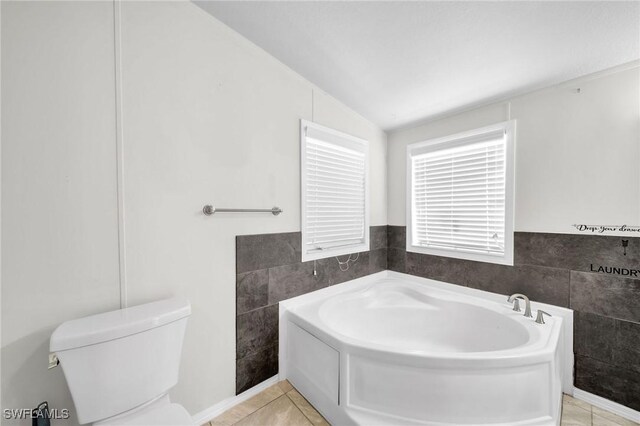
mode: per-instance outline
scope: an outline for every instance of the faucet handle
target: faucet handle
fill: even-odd
[[[521,312],[520,304],[519,303],[519,299],[516,298],[514,301],[514,304],[513,311],[520,312]]]
[[[544,311],[540,310],[538,310],[535,322],[539,324],[545,324],[544,317],[544,315],[551,317],[552,315]]]

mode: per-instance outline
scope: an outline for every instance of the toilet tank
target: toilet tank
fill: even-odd
[[[130,410],[164,395],[177,383],[183,339],[188,317],[191,311],[189,302],[183,298],[173,298],[65,322],[56,329],[50,338],[50,350],[57,354],[72,396],[79,422],[83,424],[102,420]]]

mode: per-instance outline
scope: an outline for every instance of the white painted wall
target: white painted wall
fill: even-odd
[[[317,122],[371,140],[372,225],[386,225],[386,136],[381,130],[325,94],[191,3],[141,3],[122,3],[123,122],[127,291],[130,303],[135,304],[178,293],[187,295],[193,304],[193,313],[186,337],[181,381],[173,396],[194,413],[235,393],[235,235],[295,231],[300,230],[299,118],[313,119]],[[221,207],[281,207],[285,212],[277,217],[266,214],[223,214],[205,218],[200,210],[208,203]]]
[[[2,408],[33,408],[41,401],[48,400],[53,407],[71,407],[71,401],[61,369],[47,370],[48,340],[53,329],[63,321],[116,308],[119,304],[114,104],[113,29],[113,5],[109,2],[98,3],[2,2],[1,52],[2,116],[2,384]]]
[[[122,2],[121,7],[121,103],[124,239],[124,287],[129,306],[176,294],[186,295],[194,305],[184,346],[180,383],[171,396],[194,414],[235,393],[235,235],[299,230],[299,118],[309,119],[371,141],[371,225],[386,225],[386,133],[327,95],[190,2]],[[2,122],[13,121],[2,129],[3,264],[10,265],[2,271],[3,407],[30,407],[47,398],[56,407],[71,406],[60,369],[45,370],[49,334],[62,321],[119,306],[118,229],[114,53],[114,19],[113,3],[2,3]],[[200,211],[205,203],[229,207],[281,207],[285,212],[278,217],[262,214],[233,214],[205,217]],[[47,205],[46,215],[38,208]]]
[[[568,82],[561,85],[389,134],[388,151],[388,216],[390,225],[405,225],[406,199],[405,188],[406,146],[411,143],[456,133],[504,121],[510,117],[517,119],[515,231],[562,233],[579,233],[572,225],[577,223],[611,225],[640,225],[640,73],[638,63]]]

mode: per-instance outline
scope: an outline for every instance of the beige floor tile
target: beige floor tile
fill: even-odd
[[[591,426],[591,410],[586,410],[575,405],[569,404],[563,404],[562,417],[561,422],[561,426]]]
[[[278,384],[284,393],[286,393],[292,390],[294,388],[288,380],[282,380],[284,381],[280,381]]]
[[[283,395],[265,406],[246,417],[236,424],[237,426],[312,426],[309,421],[287,396]]]
[[[597,426],[620,426],[619,424],[612,421],[606,418],[597,415],[593,415],[592,418],[592,425]]]
[[[329,426],[329,423],[323,418],[321,414],[316,411],[313,407],[297,390],[293,389],[286,394],[300,410],[309,420],[313,425],[320,426]]]
[[[588,403],[584,401],[574,398],[573,397],[569,395],[563,394],[563,404],[569,404],[577,406],[586,410],[591,410],[591,405]]]
[[[624,418],[612,413],[594,406],[592,410],[594,417],[593,424],[596,425],[597,424],[603,426],[607,425],[634,426],[638,426],[639,424],[630,420]],[[604,423],[602,419],[609,421],[611,423]],[[600,418],[597,420],[601,423],[596,423],[596,416]]]
[[[233,407],[214,419],[210,422],[212,426],[230,426],[238,422],[278,398],[285,394],[277,383],[244,402]]]

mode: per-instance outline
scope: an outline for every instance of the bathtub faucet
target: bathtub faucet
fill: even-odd
[[[509,296],[508,301],[510,303],[514,303],[514,306],[513,310],[519,312],[521,311],[519,304],[519,299],[523,299],[525,302],[525,308],[524,317],[533,317],[531,311],[530,301],[528,297],[520,293],[516,293]]]

